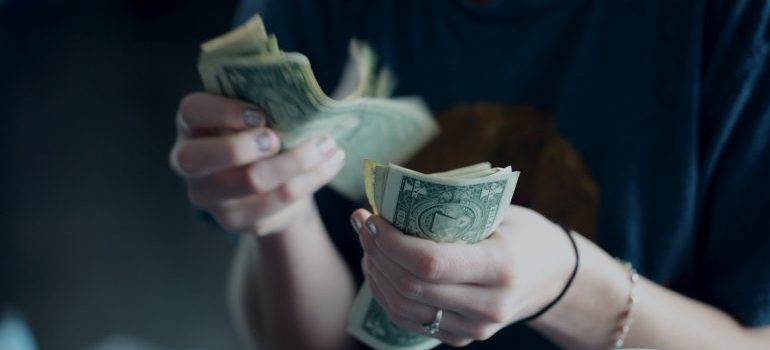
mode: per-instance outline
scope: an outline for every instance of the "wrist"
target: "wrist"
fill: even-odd
[[[573,347],[599,349],[605,346],[608,339],[612,338],[617,322],[617,317],[626,307],[628,299],[628,276],[626,270],[611,257],[591,242],[579,235],[575,235],[576,242],[581,255],[581,266],[575,277],[573,284],[559,303],[555,305],[551,310],[528,324],[551,339],[560,344],[569,344]]]
[[[317,209],[312,197],[306,197],[290,204],[279,211],[267,217],[255,221],[252,228],[249,233],[253,234],[261,240],[266,237],[277,236],[284,236],[307,230],[314,220],[314,216],[317,215]]]
[[[312,198],[309,197],[296,203],[291,215],[286,222],[280,229],[271,231],[271,233],[257,236],[258,242],[266,249],[272,249],[275,251],[281,251],[280,247],[293,250],[306,250],[300,247],[317,245],[328,239],[325,227],[321,219],[317,206]]]
[[[638,301],[638,296],[636,287],[640,278],[639,275],[630,262],[625,262],[619,260],[619,261],[626,271],[629,281],[629,288],[627,302],[626,306],[622,313],[619,314],[613,335],[606,349],[617,349],[622,348],[629,333],[634,316],[636,304]]]
[[[287,214],[282,214],[287,216],[285,226],[276,232],[277,234],[284,235],[290,235],[294,236],[307,233],[311,229],[321,224],[320,215],[318,212],[316,204],[312,197],[307,197],[292,204],[292,206],[286,209]]]
[[[558,280],[565,280],[565,281],[554,298],[553,296],[548,303],[540,307],[537,311],[528,316],[521,321],[526,322],[530,322],[538,318],[547,312],[557,304],[558,304],[570,289],[575,279],[580,267],[580,254],[573,232],[569,227],[559,224],[560,230],[563,237],[568,241],[574,257],[570,266],[570,268],[565,268],[561,278]],[[561,264],[565,266],[569,264]]]

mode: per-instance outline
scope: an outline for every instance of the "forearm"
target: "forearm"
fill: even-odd
[[[667,349],[697,349],[701,350],[733,348],[750,349],[765,349],[770,343],[770,328],[750,329],[741,326],[728,315],[718,309],[683,296],[644,279],[640,279],[636,287],[638,299],[633,316],[633,322],[624,346]],[[581,266],[571,289],[557,305],[539,319],[532,322],[531,326],[564,348],[577,349],[602,349],[607,347],[612,339],[620,315],[626,307],[630,285],[628,273],[611,257],[583,237],[576,235],[581,257]]]
[[[634,324],[625,343],[632,347],[648,347],[664,349],[697,349],[701,350],[716,349],[768,349],[770,345],[770,327],[748,328],[741,325],[730,316],[717,308],[686,297],[642,278],[638,286],[640,299],[634,319]]]
[[[312,209],[307,211],[306,217],[297,219],[286,231],[257,239],[249,237],[242,240],[241,245],[251,245],[251,247],[240,247],[239,255],[233,268],[233,286],[236,297],[233,306],[233,314],[243,322],[242,330],[246,331],[256,341],[267,348],[342,349],[351,347],[351,339],[345,332],[347,317],[354,295],[354,284],[352,275],[330,240],[317,212],[315,205],[311,204]],[[252,255],[248,259],[241,255]]]

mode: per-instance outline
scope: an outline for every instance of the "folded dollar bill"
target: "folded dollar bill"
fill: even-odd
[[[359,79],[349,90],[349,94],[339,99],[331,99],[321,89],[314,76],[308,59],[300,53],[280,51],[276,36],[268,34],[260,17],[256,15],[249,21],[228,33],[202,44],[198,67],[205,89],[210,92],[251,102],[266,111],[269,126],[277,132],[285,149],[311,137],[324,133],[331,134],[346,152],[346,163],[330,186],[349,198],[356,200],[363,198],[363,185],[362,162],[365,157],[384,162],[402,162],[408,159],[438,132],[438,127],[422,101],[417,98],[396,99],[365,97],[367,93],[380,94],[392,90],[393,79],[386,74],[372,74],[373,54],[367,47],[351,46],[351,52],[356,54],[351,61]],[[371,81],[377,75],[377,83]]]

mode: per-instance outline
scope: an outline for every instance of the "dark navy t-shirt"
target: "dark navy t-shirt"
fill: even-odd
[[[419,95],[425,99],[454,142],[438,141],[433,148],[450,150],[448,158],[435,153],[417,157],[437,168],[488,160],[523,171],[515,198],[551,218],[572,225],[612,255],[632,262],[641,274],[676,291],[718,307],[748,326],[770,325],[770,131],[769,2],[758,0],[684,1],[470,0],[381,1],[283,0],[260,4],[256,1],[243,2],[238,17],[241,22],[256,12],[263,14],[268,31],[276,33],[282,49],[306,54],[323,89],[332,91],[341,74],[351,36],[370,42],[381,62],[397,75],[396,95]],[[360,246],[346,219],[355,206],[326,189],[316,196],[329,231],[359,278]],[[523,325],[512,325],[485,342],[474,343],[471,348],[491,348],[504,344],[529,348],[549,348],[548,342]]]

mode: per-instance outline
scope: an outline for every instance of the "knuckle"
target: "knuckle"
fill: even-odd
[[[493,253],[488,260],[488,263],[487,267],[494,275],[498,285],[503,286],[512,286],[515,282],[515,274],[511,264],[507,255],[499,253]]]
[[[293,149],[287,153],[287,155],[289,160],[299,172],[305,172],[309,170],[310,166],[304,149],[300,147]]]
[[[469,331],[470,331],[470,336],[472,339],[481,341],[489,339],[495,332],[492,326],[486,325],[480,325],[472,327]]]
[[[183,116],[187,114],[195,107],[196,101],[200,99],[206,95],[202,92],[193,92],[183,96],[180,102],[178,107],[179,113]]]
[[[399,317],[403,318],[407,318],[410,316],[410,312],[411,308],[409,306],[402,298],[396,297],[392,297],[389,301],[389,307],[393,315]]]
[[[197,170],[196,157],[195,152],[188,147],[183,143],[180,143],[175,146],[172,151],[171,156],[171,161],[174,166],[176,170],[182,174],[188,174],[195,173]]]
[[[279,199],[284,202],[289,203],[287,202],[292,202],[299,197],[298,191],[295,185],[293,185],[293,182],[286,182],[278,187],[276,191]]]
[[[487,305],[481,312],[482,316],[488,321],[494,323],[506,323],[508,316],[507,307],[507,303],[503,300],[495,300]]]
[[[421,254],[418,258],[418,262],[419,260],[417,271],[418,277],[431,281],[439,280],[442,276],[444,272],[445,268],[445,263],[440,257],[435,254],[431,252],[426,252]]]
[[[445,339],[447,343],[454,347],[463,347],[468,345],[473,341],[470,339],[456,338],[452,337],[454,338]]]
[[[266,179],[263,171],[258,167],[253,167],[247,171],[243,174],[245,185],[245,189],[248,193],[253,194],[263,194],[268,191],[267,184],[267,179]]]
[[[410,276],[403,276],[398,279],[396,285],[396,289],[403,295],[409,298],[414,299],[419,299],[423,296],[424,292],[424,287],[422,283],[418,280]]]
[[[242,227],[241,222],[240,215],[236,212],[232,210],[224,210],[213,213],[218,222],[221,227],[227,231],[240,231]]]
[[[496,323],[500,323],[504,322],[505,318],[505,313],[499,309],[491,309],[486,312],[486,318],[491,322]]]
[[[256,162],[242,173],[247,191],[252,194],[265,194],[274,188],[278,183],[275,175],[265,163]]]
[[[501,286],[513,286],[515,277],[513,272],[507,264],[497,264],[499,265],[495,268],[496,272],[495,276],[496,275],[498,282]]]

